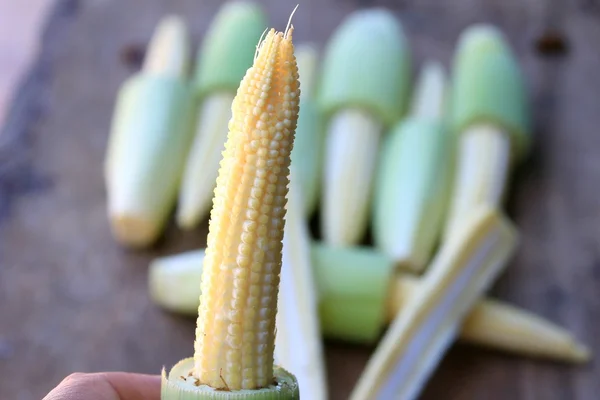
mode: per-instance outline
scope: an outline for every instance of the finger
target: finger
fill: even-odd
[[[78,400],[82,399],[89,400],[160,400],[160,377],[155,375],[149,375],[119,372],[104,372],[87,374],[77,373],[71,375],[65,379],[42,400]]]

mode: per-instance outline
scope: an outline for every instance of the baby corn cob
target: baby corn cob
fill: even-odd
[[[307,223],[304,217],[303,197],[296,171],[293,167],[290,179],[283,243],[281,278],[281,293],[278,298],[278,308],[276,324],[277,330],[275,348],[275,358],[278,364],[296,376],[303,398],[318,400],[327,400],[327,387],[322,342],[319,321],[318,302],[311,261],[310,238]],[[302,96],[306,95],[303,88]]]
[[[392,323],[372,356],[349,399],[356,400],[380,398],[409,400],[418,396],[422,388],[457,333],[461,322],[477,300],[488,288],[505,266],[508,258],[512,255],[517,241],[516,232],[507,219],[496,209],[481,207],[466,215],[464,223],[443,246],[425,275],[419,291],[405,306]]]
[[[324,173],[322,196],[322,232],[325,242],[332,245],[346,246],[358,243],[365,234],[380,141],[383,132],[399,119],[404,111],[408,88],[409,68],[409,54],[402,28],[391,12],[384,9],[368,9],[354,12],[338,27],[326,49],[319,91],[320,103],[327,126]]]
[[[509,47],[503,34],[493,26],[485,25],[476,25],[469,28],[461,35],[454,63],[454,84],[451,108],[450,123],[453,134],[457,136],[457,149],[456,172],[451,195],[449,216],[445,230],[445,236],[449,235],[456,226],[462,222],[462,216],[474,207],[481,204],[500,205],[504,197],[511,168],[518,161],[524,157],[529,147],[529,113],[523,78],[517,62]]]
[[[175,203],[184,160],[191,138],[191,128],[193,97],[186,81],[189,59],[187,31],[183,21],[176,16],[168,16],[160,22],[154,34],[141,72],[126,81],[117,98],[104,167],[109,216],[113,235],[123,246],[142,247],[150,245],[158,238]]]
[[[318,201],[320,190],[322,171],[324,136],[323,132],[322,119],[315,101],[314,89],[316,81],[317,57],[317,50],[313,45],[307,44],[297,45],[295,50],[302,90],[302,97],[300,101],[300,110],[296,132],[296,137],[292,154],[292,165],[294,166],[301,184],[305,214],[308,218],[315,211]]]
[[[340,248],[315,243],[311,246],[312,264],[318,289],[320,326],[323,334],[327,337],[354,343],[375,344],[386,322],[391,322],[418,291],[420,279],[405,273],[394,273],[393,261],[381,253],[366,247]],[[527,356],[577,363],[586,362],[590,357],[590,351],[563,328],[528,311],[491,299],[483,299],[478,302],[466,318],[459,332],[459,339],[465,342]],[[149,282],[150,294],[154,302],[167,310],[188,315],[197,315],[200,292],[199,282],[202,271],[203,249],[155,259],[150,266]],[[281,287],[284,287],[285,265],[283,266]],[[284,235],[284,262],[287,248]],[[278,332],[285,328],[278,327]]]
[[[215,191],[214,206],[211,213],[201,286],[201,295],[197,324],[194,358],[180,361],[167,376],[164,370],[162,377],[162,398],[167,399],[233,399],[299,399],[296,377],[274,365],[273,359],[282,244],[290,159],[298,114],[300,90],[292,40],[293,26],[283,33],[270,31],[259,45],[253,64],[242,80],[232,105],[232,118]]]
[[[590,350],[584,345],[580,343],[566,330],[532,313],[499,301],[490,299],[483,299],[478,302],[469,313],[462,324],[459,334],[459,339],[464,342],[507,351],[517,354],[576,363],[586,362],[591,358]],[[388,300],[388,320],[392,320],[401,311],[403,306],[412,298],[416,296],[421,282],[413,277],[399,274],[394,282],[394,287]]]
[[[232,1],[224,4],[212,23],[200,49],[195,76],[195,85],[200,104],[198,111],[195,137],[186,164],[183,176],[177,213],[177,222],[180,227],[186,229],[194,228],[208,215],[212,205],[213,193],[228,129],[228,123],[231,117],[231,106],[235,92],[247,69],[251,66],[257,43],[266,26],[266,18],[261,8],[254,3],[245,1]]]
[[[382,159],[377,172],[374,200],[373,236],[376,247],[391,257],[399,269],[421,272],[429,261],[441,231],[447,200],[451,149],[450,142],[442,123],[445,112],[446,83],[443,69],[440,64],[430,62],[424,66],[420,79],[416,87],[411,115],[395,126],[385,140],[382,152]]]

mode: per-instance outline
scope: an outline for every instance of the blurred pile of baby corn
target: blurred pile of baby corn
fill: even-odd
[[[467,27],[458,38],[450,79],[440,63],[429,60],[413,75],[410,49],[400,21],[385,8],[357,10],[342,21],[321,52],[315,44],[304,43],[295,46],[301,84],[300,111],[291,165],[291,181],[287,207],[275,353],[278,363],[297,376],[302,397],[313,400],[328,398],[321,337],[378,346],[352,394],[352,399],[416,397],[454,339],[521,354],[570,362],[585,362],[590,352],[566,331],[541,317],[483,296],[510,261],[518,245],[518,230],[501,209],[513,169],[524,159],[530,146],[530,117],[522,73],[504,35],[490,24]],[[256,52],[256,46],[268,23],[264,9],[250,2],[223,3],[204,38],[193,67],[187,28],[179,17],[167,16],[159,23],[151,41],[141,71],[127,80],[118,95],[105,164],[109,216],[114,239],[126,246],[139,249],[151,247],[162,234],[174,210],[178,227],[188,231],[205,222],[209,216],[222,152],[227,135],[233,97]],[[149,273],[149,295],[160,307],[182,314],[197,315],[204,250],[200,249],[153,260]],[[310,235],[308,221],[318,215],[319,239]],[[372,234],[372,245],[364,245],[368,228]]]

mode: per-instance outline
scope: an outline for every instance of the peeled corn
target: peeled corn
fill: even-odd
[[[385,139],[380,163],[378,167],[374,198],[373,235],[375,245],[394,260],[397,268],[414,272],[421,272],[429,262],[441,232],[446,209],[450,176],[450,159],[451,149],[449,137],[443,123],[445,116],[446,81],[441,64],[429,62],[424,66],[416,88],[410,116],[396,125]]]
[[[323,334],[327,337],[354,343],[373,344],[378,340],[385,324],[392,321],[408,301],[416,295],[421,280],[405,273],[394,273],[393,261],[381,253],[366,247],[343,248],[327,246],[316,242],[311,247],[312,264],[318,289],[320,326]],[[482,299],[475,305],[466,318],[459,332],[459,340],[522,355],[578,363],[589,361],[590,351],[563,328],[528,311],[491,299]],[[190,315],[197,315],[200,292],[199,282],[202,270],[203,249],[155,259],[150,266],[149,285],[151,297],[155,303],[170,311]],[[284,262],[287,248],[284,235]],[[278,333],[285,329],[278,323]],[[282,272],[282,288],[286,273]]]
[[[404,111],[408,89],[409,67],[409,54],[402,28],[392,13],[382,8],[355,11],[335,31],[325,51],[322,75],[320,79],[319,100],[327,126],[322,197],[321,229],[325,242],[332,245],[347,246],[358,243],[365,235],[378,153],[382,134],[401,117]]]
[[[240,81],[252,63],[255,50],[255,46],[266,26],[266,17],[260,6],[250,1],[234,1],[225,3],[214,19],[207,33],[199,52],[195,78],[196,95],[199,100],[195,137],[188,156],[181,186],[177,217],[178,225],[185,229],[193,229],[208,215],[212,205],[213,193],[231,116],[232,101]]]
[[[286,197],[288,192],[290,156],[293,145],[298,112],[300,91],[292,38],[293,26],[284,33],[270,31],[259,45],[253,65],[244,76],[232,105],[232,118],[215,191],[214,206],[211,212],[206,254],[203,266],[200,303],[197,324],[194,359],[183,361],[168,376],[162,371],[163,398],[178,398],[184,393],[189,398],[204,399],[220,397],[254,399],[299,399],[298,386],[294,376],[273,366],[276,315],[282,257],[281,252],[286,210]]]
[[[461,225],[463,215],[476,206],[483,204],[499,206],[504,198],[511,168],[525,156],[530,145],[530,118],[523,78],[517,62],[503,34],[496,28],[490,25],[481,24],[470,27],[461,35],[454,61],[454,84],[451,106],[450,123],[451,129],[457,140],[456,173],[452,189],[449,216],[445,230],[445,236],[450,235],[457,225]]]
[[[184,160],[191,140],[191,129],[193,102],[192,93],[186,80],[189,58],[187,31],[183,21],[176,16],[168,16],[160,22],[154,34],[141,72],[126,81],[120,91],[116,102],[104,167],[109,216],[112,233],[116,240],[124,245],[132,247],[146,247],[157,240],[175,203]]]
[[[477,300],[488,288],[504,268],[516,245],[517,235],[509,221],[497,210],[485,207],[481,207],[466,215],[464,223],[442,247],[424,276],[420,289],[398,314],[383,337],[350,396],[351,400],[358,400],[378,398],[410,400],[418,396],[428,378],[457,334],[459,326]]]

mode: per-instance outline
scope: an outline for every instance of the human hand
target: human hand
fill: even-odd
[[[79,373],[71,374],[49,393],[45,396],[43,400],[160,400],[160,386],[161,384],[159,375],[149,375],[119,372],[105,372],[103,373]]]

